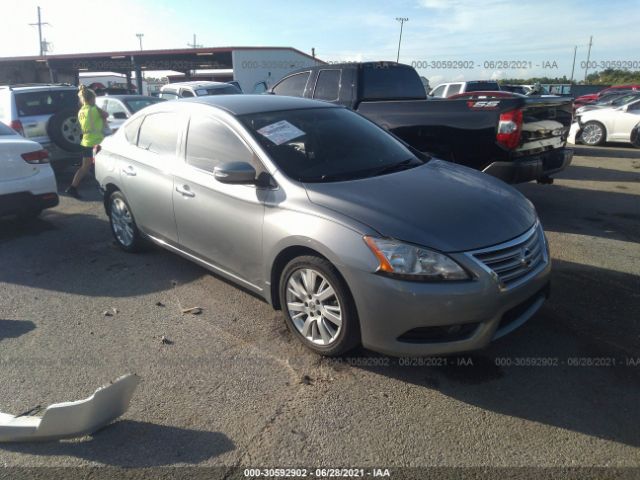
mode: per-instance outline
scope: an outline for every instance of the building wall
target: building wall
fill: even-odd
[[[234,50],[232,53],[232,60],[234,76],[234,80],[238,81],[243,89],[244,93],[253,93],[255,84],[264,81],[269,88],[288,73],[295,69],[314,65],[316,62],[311,58],[290,50],[276,50],[263,49],[259,50]]]

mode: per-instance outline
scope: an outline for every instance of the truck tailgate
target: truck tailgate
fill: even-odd
[[[573,109],[572,100],[561,97],[537,97],[535,98],[527,98],[523,109],[523,120],[521,140],[519,147],[514,151],[514,157],[525,155],[530,155],[565,147],[573,116]]]

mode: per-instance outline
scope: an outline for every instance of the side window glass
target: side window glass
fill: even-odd
[[[193,115],[190,121],[186,145],[186,162],[194,167],[211,173],[217,165],[227,162],[243,162],[252,163],[253,156],[251,151],[231,129],[219,121],[212,118]]]
[[[173,113],[159,113],[146,116],[140,130],[138,142],[138,147],[145,149],[160,155],[175,155],[179,128],[180,123],[178,115]]]
[[[285,79],[275,86],[273,90],[275,94],[280,95],[302,97],[304,93],[305,87],[311,72],[301,72]]]
[[[341,75],[341,70],[321,70],[319,73],[313,97],[317,99],[329,101],[334,101],[338,100]]]
[[[124,129],[124,133],[125,137],[129,143],[133,145],[137,145],[138,135],[139,130],[144,116],[140,116],[127,123]]]

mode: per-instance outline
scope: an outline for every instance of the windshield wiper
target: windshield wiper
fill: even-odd
[[[413,157],[406,160],[400,162],[376,169],[370,172],[366,177],[372,177],[395,172],[403,170],[417,166],[422,164],[423,162]]]

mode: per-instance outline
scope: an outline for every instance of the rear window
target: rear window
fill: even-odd
[[[131,112],[135,113],[147,106],[163,101],[163,99],[159,98],[145,98],[142,99],[125,100],[125,103]]]
[[[362,71],[362,95],[363,99],[372,100],[395,99],[426,99],[424,87],[418,75],[412,68],[400,67],[393,65],[381,64],[383,65],[364,65]]]
[[[15,100],[18,113],[19,116],[46,115],[56,113],[66,108],[76,108],[80,105],[76,90],[60,90],[48,91],[23,92],[15,92]]]
[[[472,82],[467,82],[465,92],[479,91],[496,91],[501,90],[497,82],[492,82],[470,81]]]

